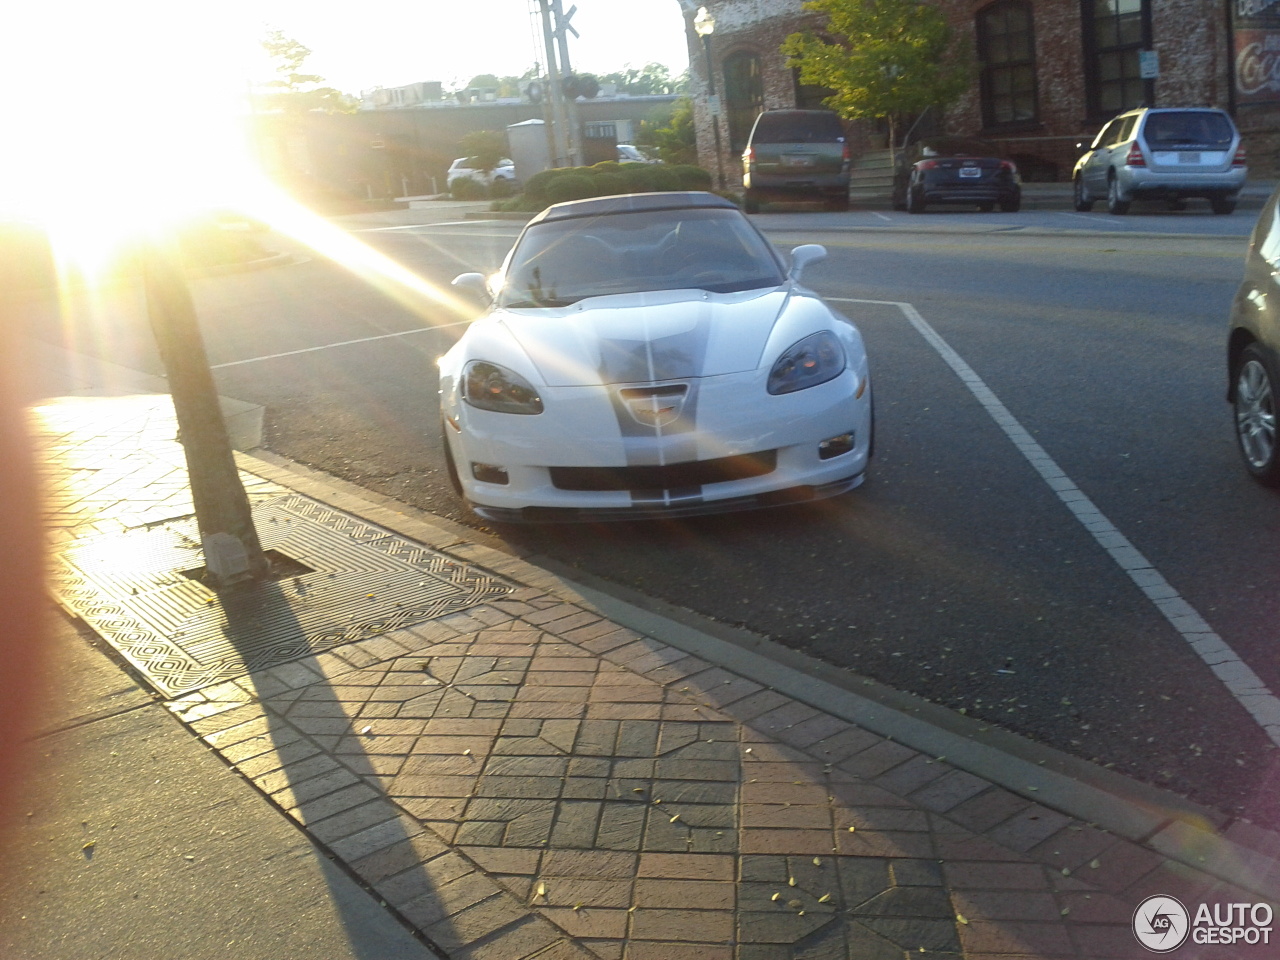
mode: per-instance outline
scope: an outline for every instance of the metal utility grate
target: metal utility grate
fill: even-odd
[[[53,586],[63,602],[117,648],[165,696],[175,695],[482,604],[509,594],[515,585],[490,572],[459,561],[305,497],[285,496],[254,507],[254,518],[263,545],[313,569],[299,576],[217,593],[185,574],[204,564],[194,518],[159,527],[76,541],[65,549],[53,574]]]

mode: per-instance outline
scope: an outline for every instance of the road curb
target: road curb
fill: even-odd
[[[1166,858],[1275,901],[1280,901],[1280,873],[1276,866],[1280,834],[1225,815],[1171,793],[828,664],[743,629],[724,625],[535,555],[515,555],[499,541],[387,497],[370,496],[368,491],[273,454],[270,461],[251,455],[236,454],[241,468],[389,529],[581,605],[621,625],[716,664],[798,700],[932,756],[1030,800],[1144,846]]]

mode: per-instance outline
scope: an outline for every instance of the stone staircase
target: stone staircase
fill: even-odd
[[[889,204],[892,192],[893,170],[892,154],[889,149],[865,152],[854,161],[851,172],[849,194],[851,202],[855,205],[873,202]]]

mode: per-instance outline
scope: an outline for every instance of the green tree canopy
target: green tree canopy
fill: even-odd
[[[971,85],[971,59],[959,49],[944,15],[934,6],[920,0],[808,0],[803,8],[828,15],[827,33],[835,39],[835,43],[808,32],[787,36],[780,50],[789,57],[788,64],[799,69],[801,82],[828,87],[835,92],[823,102],[847,119],[890,119],[891,127],[895,118],[947,105]]]
[[[303,72],[303,63],[313,52],[297,40],[287,37],[280,31],[272,31],[260,44],[273,62],[276,78],[264,84],[265,92],[259,98],[259,104],[269,110],[278,110],[288,113],[302,113],[318,110],[333,113],[348,113],[356,111],[355,101],[334,88],[319,86],[324,78],[318,75]]]
[[[619,92],[635,95],[673,94],[686,92],[688,88],[688,72],[673,77],[668,66],[655,62],[649,62],[639,69],[628,63],[623,70],[605,74],[595,75],[601,84],[615,84]]]
[[[697,152],[692,103],[688,97],[683,97],[675,103],[670,119],[664,124],[662,120],[648,120],[642,121],[637,139],[638,144],[655,149],[660,159],[669,164],[697,164]]]
[[[476,130],[465,134],[458,143],[465,156],[474,158],[475,166],[486,174],[496,168],[501,160],[506,157],[508,149],[505,134],[499,131],[487,130]]]

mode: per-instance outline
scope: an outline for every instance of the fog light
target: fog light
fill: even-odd
[[[821,441],[818,446],[820,459],[824,460],[833,458],[849,452],[853,449],[855,441],[855,435],[852,431],[844,434]]]
[[[481,482],[503,485],[508,485],[509,479],[508,474],[505,468],[494,465],[472,462],[472,472],[475,479]]]

